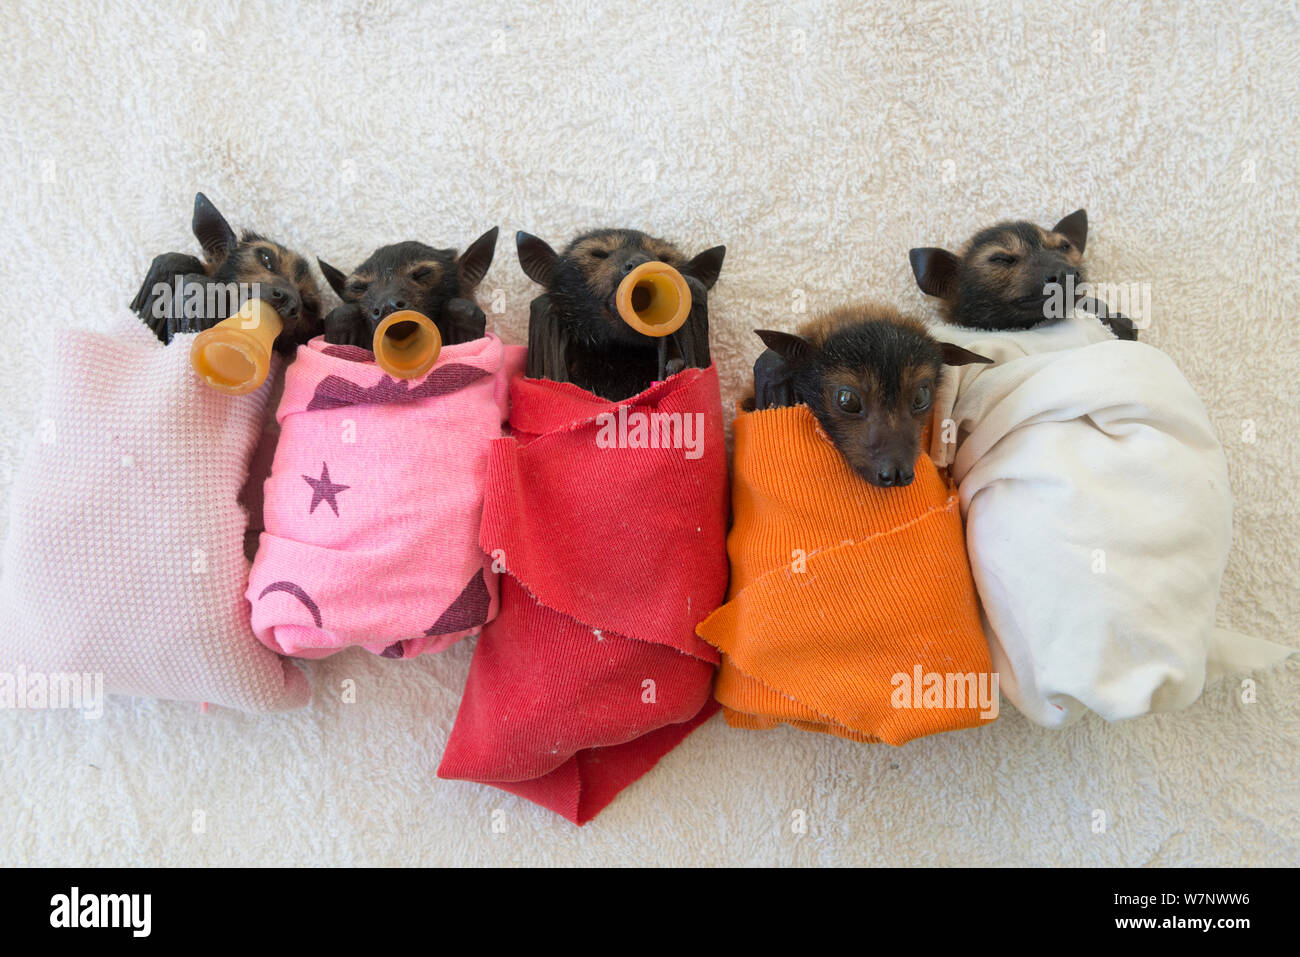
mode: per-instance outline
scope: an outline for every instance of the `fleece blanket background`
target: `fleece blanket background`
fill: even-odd
[[[410,238],[460,246],[499,223],[502,245],[479,294],[492,328],[508,342],[523,343],[533,285],[519,271],[508,236],[521,227],[559,243],[590,224],[638,225],[698,250],[726,242],[728,259],[708,304],[726,408],[731,408],[761,347],[752,327],[793,329],[804,313],[871,294],[926,315],[933,307],[915,288],[905,254],[911,245],[952,245],[999,217],[1024,215],[1046,224],[1083,205],[1092,222],[1085,261],[1096,279],[1152,284],[1152,317],[1142,339],[1170,353],[1203,398],[1226,448],[1237,512],[1219,624],[1300,645],[1300,394],[1296,390],[1300,177],[1290,145],[1300,136],[1300,12],[1295,3],[940,2],[870,9],[859,3],[711,4],[688,10],[665,32],[663,4],[633,0],[524,4],[239,4],[230,14],[128,1],[100,9],[51,0],[8,4],[0,40],[0,289],[0,498],[36,423],[41,364],[59,359],[45,322],[51,311],[103,316],[131,298],[153,254],[197,248],[187,229],[195,190],[203,189],[229,218],[350,269],[380,243]],[[64,712],[0,714],[0,863],[753,864],[1300,864],[1300,663],[1212,685],[1191,709],[1110,726],[1091,715],[1065,731],[1039,730],[1010,708],[982,731],[878,748],[796,731],[734,732],[715,717],[584,829],[497,789],[434,777],[474,648],[464,641],[441,655],[394,663],[355,649],[307,666],[315,693],[307,711],[262,718],[150,701],[112,700],[98,722]],[[275,51],[248,71],[231,68],[271,38]]]

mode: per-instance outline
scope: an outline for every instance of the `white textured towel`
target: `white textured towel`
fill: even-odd
[[[967,547],[984,611],[995,667],[1008,698],[1033,721],[1050,727],[1070,723],[1091,708],[1109,721],[1186,707],[1200,695],[1211,659],[1218,673],[1250,670],[1285,658],[1293,650],[1214,627],[1215,609],[1232,539],[1232,499],[1225,455],[1202,403],[1170,358],[1148,344],[1116,340],[1093,316],[1083,314],[1024,332],[989,332],[944,326],[936,334],[995,360],[995,365],[971,365],[949,370],[936,402],[936,428],[931,453],[940,464],[951,464],[967,521]]]
[[[126,310],[110,335],[81,331],[66,332],[42,399],[38,430],[11,492],[11,515],[0,588],[0,675],[23,676],[21,683],[50,688],[58,675],[89,676],[102,692],[216,703],[251,712],[278,711],[305,705],[310,695],[304,674],[255,640],[244,595],[249,570],[243,544],[248,515],[238,500],[261,429],[271,383],[246,396],[230,397],[204,386],[188,361],[192,335],[179,336],[165,348]]]

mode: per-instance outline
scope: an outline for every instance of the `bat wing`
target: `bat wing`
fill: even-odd
[[[707,289],[698,279],[688,276],[686,280],[692,296],[692,305],[684,325],[671,336],[685,367],[707,368],[711,362],[709,343],[709,335],[707,301]]]
[[[1138,341],[1138,335],[1135,323],[1129,318],[1119,313],[1112,312],[1104,301],[1092,296],[1085,296],[1078,300],[1075,307],[1094,313],[1101,322],[1108,327],[1117,338],[1129,341]]]
[[[171,308],[160,309],[163,315],[155,315],[155,307],[160,299],[170,298],[176,277],[181,276],[187,283],[191,281],[206,282],[203,262],[192,256],[178,253],[166,253],[154,258],[141,286],[129,306],[162,342],[169,342],[168,318]],[[167,287],[167,292],[155,291],[160,285]]]
[[[467,299],[456,297],[446,301],[442,308],[442,321],[440,330],[443,334],[445,344],[455,344],[469,342],[483,337],[486,332],[486,316],[477,303]]]
[[[777,352],[767,348],[754,363],[755,410],[759,410],[792,406],[796,404],[794,397],[791,375],[784,359]]]
[[[373,342],[369,327],[361,315],[360,307],[353,303],[345,303],[331,310],[324,320],[324,337],[326,342],[335,345],[348,345],[371,349]]]
[[[532,300],[530,311],[526,375],[531,378],[541,378],[562,382],[570,381],[567,360],[569,337],[549,296],[544,294]]]

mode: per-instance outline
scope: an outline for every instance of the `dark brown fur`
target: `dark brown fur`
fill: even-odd
[[[965,245],[959,255],[933,247],[912,249],[909,256],[920,289],[941,299],[940,309],[945,321],[961,326],[986,329],[1025,329],[1054,318],[1046,308],[1054,284],[1064,286],[1071,276],[1076,286],[1083,281],[1082,257],[1087,237],[1087,218],[1085,210],[1077,210],[1047,230],[1026,221],[1000,223],[976,233]]]
[[[392,312],[410,309],[429,317],[438,327],[444,344],[453,344],[481,337],[485,331],[485,316],[474,301],[474,293],[492,263],[498,231],[495,226],[469,245],[462,255],[455,248],[437,248],[412,240],[380,247],[348,275],[320,259],[321,272],[344,303],[326,318],[326,341],[372,347],[374,330]]]
[[[178,278],[183,287],[195,283],[205,286],[213,284],[250,286],[256,296],[269,302],[280,314],[284,327],[275,347],[285,352],[321,332],[321,306],[319,289],[306,260],[295,251],[249,230],[238,236],[203,193],[196,194],[192,228],[203,249],[203,260],[177,252],[157,256],[131,306],[163,342],[168,342],[175,331],[201,331],[228,317],[240,305],[234,297],[216,296],[210,298],[215,307],[193,316],[178,316],[171,292],[163,293],[162,288],[175,289]]]
[[[936,341],[921,322],[882,304],[848,306],[816,317],[801,326],[797,334],[768,331],[757,332],[768,348],[755,365],[755,407],[762,409],[797,404],[807,405],[849,466],[871,484],[884,487],[911,484],[924,426],[929,418],[944,366],[990,361],[956,346]]]
[[[614,302],[619,284],[628,273],[645,262],[660,261],[681,272],[693,294],[690,318],[670,339],[677,354],[667,367],[668,373],[693,365],[709,365],[706,295],[717,280],[726,247],[714,246],[689,260],[674,244],[633,229],[596,229],[577,236],[558,254],[540,238],[520,231],[516,238],[521,266],[529,277],[543,286],[546,292],[533,301],[530,319],[529,376],[571,382],[602,397],[616,400],[630,397],[647,388],[658,375],[658,341],[639,334],[619,318]]]

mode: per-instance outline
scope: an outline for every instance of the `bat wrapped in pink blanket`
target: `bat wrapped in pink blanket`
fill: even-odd
[[[579,824],[589,820],[718,709],[710,694],[718,653],[695,635],[695,627],[723,601],[728,577],[725,537],[728,508],[727,466],[716,368],[685,370],[623,402],[606,401],[571,384],[517,377],[511,385],[511,435],[493,443],[480,543],[503,566],[501,614],[479,637],[460,707],[438,775],[488,783],[543,805]]]
[[[328,344],[320,337],[302,346],[286,374],[284,394],[276,413],[281,432],[271,473],[264,486],[264,526],[247,591],[255,634],[270,648],[296,657],[320,658],[354,645],[394,659],[439,651],[479,629],[497,613],[497,579],[478,541],[489,449],[507,415],[509,371],[522,365],[524,351],[491,337],[445,347],[426,376],[399,382],[383,372],[366,349]]]

